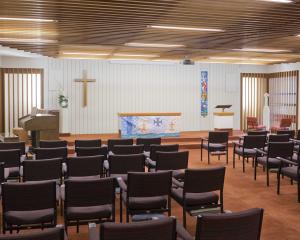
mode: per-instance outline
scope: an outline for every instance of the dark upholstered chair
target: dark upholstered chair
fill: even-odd
[[[290,138],[291,137],[287,134],[280,134],[274,135],[276,134],[272,134],[268,136],[268,142],[289,142]]]
[[[124,145],[114,145],[113,150],[112,148],[112,153],[115,154],[121,155],[136,154],[140,154],[144,152],[144,146],[142,145],[128,145],[130,146]]]
[[[226,240],[260,240],[261,231],[263,218],[263,209],[254,208],[244,211],[232,213],[209,215],[198,216],[197,218],[196,235],[195,239],[198,240]]]
[[[105,146],[101,147],[78,147],[75,149],[77,157],[86,156],[96,156],[101,155],[105,157],[106,160],[107,158],[108,152],[108,148]]]
[[[150,150],[150,146],[153,145],[161,145],[161,138],[137,138],[136,140],[136,144],[139,145],[144,145],[144,150],[145,152],[149,152]]]
[[[184,170],[188,168],[189,151],[183,151],[179,152],[156,152],[157,158],[156,157],[155,167],[155,171],[172,170],[172,176],[176,178],[180,178],[184,177]]]
[[[64,162],[65,162],[67,158],[68,154],[68,149],[65,147],[59,147],[55,148],[37,148],[34,150],[35,154],[35,158],[38,160],[39,159],[44,159],[61,158],[63,163]]]
[[[75,149],[79,147],[101,147],[102,143],[101,139],[91,139],[89,140],[75,140]]]
[[[179,150],[179,144],[171,144],[169,145],[151,145],[150,147],[150,151],[149,158],[146,159],[146,165],[150,168],[155,168],[155,164],[157,157],[157,152],[178,152]]]
[[[295,137],[295,131],[293,130],[279,130],[278,129],[277,134],[280,135],[286,134],[290,136],[289,137],[290,139],[294,139]]]
[[[277,173],[277,193],[279,196],[280,192],[280,186],[281,176],[285,176],[291,179],[291,181],[295,181],[297,182],[298,198],[298,203],[300,203],[300,166],[299,151],[298,153],[298,157],[297,162],[291,161],[289,159],[279,158],[281,157],[278,158],[281,162],[279,169]]]
[[[67,141],[63,140],[41,140],[40,143],[40,148],[54,148],[63,147],[67,147]]]
[[[235,155],[241,156],[242,157],[243,165],[243,172],[245,172],[245,157],[248,161],[248,157],[253,159],[253,164],[257,153],[255,149],[264,149],[266,142],[266,135],[251,135],[249,136],[244,136],[243,141],[239,143],[238,142],[234,142],[233,151],[233,168],[235,168]]]
[[[12,149],[8,150],[0,150],[0,161],[4,163],[5,175],[5,179],[9,178],[10,177],[19,177],[20,175],[20,150],[18,149]]]
[[[211,153],[219,155],[218,156],[220,160],[220,155],[226,155],[226,162],[228,165],[228,141],[229,133],[227,132],[215,131],[213,132],[209,132],[209,134],[208,138],[201,138],[201,162],[203,159],[203,149],[206,149],[208,153],[208,164],[210,164],[210,155]]]
[[[16,183],[2,183],[2,193],[3,198],[2,202],[3,208],[3,233],[5,233],[7,229],[11,232],[16,229],[17,230],[28,226],[41,228],[48,227],[52,227],[56,226],[57,211],[56,208],[56,181],[38,181],[40,182]]]
[[[115,186],[113,178],[105,178],[101,179],[93,179],[89,180],[85,179],[77,180],[65,180],[65,189],[64,210],[65,228],[67,232],[68,226],[77,225],[77,232],[79,232],[79,225],[86,224],[91,221],[99,223],[105,221],[115,221]]]
[[[172,181],[172,171],[162,171],[164,172],[146,173],[138,173],[128,172],[127,186],[123,178],[117,178],[118,182],[121,189],[120,212],[120,220],[122,223],[122,202],[124,202],[126,209],[126,221],[129,222],[129,216],[145,213],[159,213],[168,212],[169,217],[171,214],[171,199],[170,197]]]
[[[109,152],[112,151],[114,146],[117,145],[133,145],[133,139],[108,139],[107,143],[108,147],[108,150]]]
[[[112,177],[118,178],[119,177],[123,178],[123,180],[127,181],[127,176],[128,172],[144,172],[145,168],[145,155],[143,154],[135,154],[131,155],[113,155],[109,156],[108,163],[109,161],[109,175]]]
[[[248,130],[247,135],[251,136],[256,135],[266,135],[264,136],[268,135],[269,132],[267,131],[249,131]]]
[[[105,156],[99,155],[97,156],[92,156],[76,157],[72,157],[68,158],[67,163],[67,175],[66,173],[67,178],[71,178],[72,179],[76,178],[89,177],[96,177],[100,178],[102,176],[103,172],[103,163],[106,158]]]
[[[254,179],[256,180],[257,171],[257,167],[258,165],[262,165],[266,170],[267,182],[267,186],[269,186],[269,175],[270,169],[277,169],[280,167],[281,161],[276,157],[280,157],[292,160],[293,155],[294,143],[292,142],[270,142],[269,144],[268,142],[267,152],[260,150],[261,149],[256,149],[259,154],[257,155],[255,159],[254,170]]]
[[[20,151],[21,156],[25,156],[26,152],[26,149],[25,142],[2,142],[4,143],[0,143],[0,150],[4,150],[19,149]]]
[[[216,208],[220,207],[220,211],[223,212],[223,192],[225,173],[225,167],[213,167],[215,168],[195,169],[188,169],[185,171],[184,182],[180,182],[173,178],[172,198],[179,204],[183,207],[183,226],[186,227],[186,212],[192,215],[192,211],[209,208]],[[219,190],[219,195],[214,192]]]
[[[67,240],[67,238],[65,235],[64,229],[62,226],[58,226],[54,228],[51,228],[35,232],[28,232],[20,234],[0,235],[0,240]]]

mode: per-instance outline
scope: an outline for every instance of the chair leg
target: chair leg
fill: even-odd
[[[233,150],[233,168],[235,168],[235,152]]]
[[[298,192],[298,203],[300,203],[300,180],[299,178],[297,182]]]
[[[291,185],[293,185],[293,179],[291,177],[290,182],[291,180]]]
[[[200,152],[200,160],[203,161],[203,148],[201,143]]]
[[[255,158],[254,167],[254,180],[256,180],[257,174],[257,162]]]
[[[243,167],[243,174],[245,171],[245,160],[244,155],[242,159]],[[247,157],[247,159],[248,159],[248,158]]]
[[[218,159],[220,162],[220,155],[218,155]]]
[[[128,224],[129,220],[129,212],[127,207],[126,212],[126,221]]]
[[[123,211],[122,196],[122,190],[120,193],[120,223],[124,222],[123,221]]]
[[[267,176],[266,174],[267,178],[267,185],[269,188],[269,169],[267,165],[266,170]]]
[[[228,148],[227,146],[226,153],[226,163],[228,166],[229,161],[229,157]]]
[[[207,150],[208,156],[208,164],[210,164],[210,154],[209,150]]]
[[[278,170],[277,177],[277,193],[279,196],[280,192],[280,180],[281,182],[280,177],[280,173]]]
[[[184,207],[183,210],[183,227],[186,228],[186,212]]]

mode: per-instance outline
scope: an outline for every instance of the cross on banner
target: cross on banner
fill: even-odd
[[[83,107],[86,107],[87,106],[88,92],[87,93],[88,88],[86,87],[88,87],[88,83],[97,81],[94,79],[88,79],[87,76],[87,71],[85,70],[83,71],[83,75],[82,79],[75,79],[75,82],[78,82],[83,84]]]

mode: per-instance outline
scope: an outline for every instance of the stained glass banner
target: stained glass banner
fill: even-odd
[[[208,71],[201,71],[201,93],[201,115],[202,117],[206,117],[208,114]]]

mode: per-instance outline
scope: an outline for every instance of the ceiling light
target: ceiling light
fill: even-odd
[[[9,21],[22,21],[37,22],[57,22],[56,20],[46,19],[41,19],[25,18],[21,18],[5,17],[0,17],[0,20]]]
[[[98,53],[82,52],[62,52],[63,55],[78,55],[93,56],[107,56],[111,54],[107,53]]]
[[[151,28],[162,29],[175,30],[179,30],[196,31],[200,31],[217,32],[221,32],[225,31],[221,29],[207,28],[203,28],[187,27],[171,26],[154,25],[150,25],[152,26],[147,26]]]
[[[209,59],[216,60],[230,60],[237,61],[235,60],[246,61],[255,61],[272,62],[282,62],[286,61],[286,59],[282,59],[266,58],[254,58],[238,57],[209,57]]]
[[[117,53],[119,54],[114,54],[114,56],[121,57],[147,57],[145,58],[149,57],[150,58],[159,57],[159,55],[151,54],[127,54]]]
[[[260,48],[242,48],[240,49],[233,49],[231,50],[238,51],[253,52],[259,52],[274,53],[287,52],[291,52],[290,50],[284,49],[276,49]]]
[[[267,2],[282,3],[293,3],[293,1],[291,0],[260,0],[263,1]]]
[[[144,43],[134,42],[130,42],[132,43],[128,43],[124,44],[127,46],[138,47],[144,47],[161,48],[169,48],[184,47],[184,45],[178,44],[169,44],[153,43]]]
[[[14,42],[28,44],[46,44],[57,43],[57,40],[42,39],[36,38],[29,39],[13,38],[0,38],[0,42]]]

